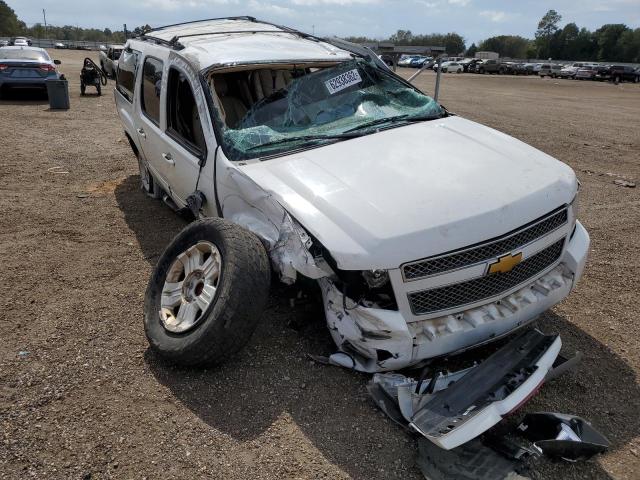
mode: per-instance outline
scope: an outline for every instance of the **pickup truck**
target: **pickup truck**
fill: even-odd
[[[100,60],[100,64],[101,68],[106,75],[115,78],[115,74],[117,69],[117,63],[119,59],[123,49],[123,45],[109,45],[106,51],[101,50],[99,54]]]
[[[602,66],[597,68],[595,78],[597,80],[608,80],[616,82],[629,81],[636,83],[640,82],[640,75],[637,70],[630,66],[614,65],[609,66]]]
[[[481,74],[488,73],[494,73],[503,74],[507,73],[507,66],[499,60],[495,59],[487,59],[481,63],[476,66],[476,71]]]

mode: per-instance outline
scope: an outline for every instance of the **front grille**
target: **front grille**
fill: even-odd
[[[421,315],[454,308],[492,297],[509,290],[536,276],[556,262],[561,256],[565,239],[564,238],[515,266],[511,271],[504,273],[497,273],[456,284],[408,294],[408,299],[414,315]]]
[[[536,221],[528,226],[478,246],[467,249],[463,251],[455,252],[437,258],[427,259],[402,266],[403,275],[405,280],[415,280],[428,276],[476,264],[503,255],[519,248],[551,232],[566,223],[568,219],[567,208],[553,213],[547,217]]]

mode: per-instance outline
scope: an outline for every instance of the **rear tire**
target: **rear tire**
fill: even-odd
[[[138,162],[140,178],[140,185],[142,190],[150,197],[154,199],[162,199],[162,191],[157,184],[145,161],[141,157],[139,153],[137,157]]]
[[[242,348],[249,340],[258,324],[267,300],[270,284],[270,264],[264,247],[253,233],[223,219],[217,218],[207,218],[192,223],[179,233],[162,254],[149,282],[145,297],[144,314],[145,333],[153,350],[174,363],[187,366],[222,363]],[[191,298],[189,293],[194,277],[199,286],[213,269],[213,263],[218,265],[215,287],[205,284],[197,294],[197,285]],[[180,314],[182,308],[196,309],[200,313],[193,313],[194,319],[186,331],[180,331],[181,322],[186,321],[188,313]],[[176,296],[178,313],[172,314],[168,307],[174,302]],[[184,278],[179,284],[174,277],[182,267]],[[212,249],[211,255],[200,254],[203,245]],[[209,303],[202,304],[205,293]],[[204,311],[198,308],[208,304]]]

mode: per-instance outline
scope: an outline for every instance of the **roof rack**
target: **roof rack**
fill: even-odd
[[[190,21],[166,25],[158,27],[152,29],[147,33],[156,31],[172,27],[197,23],[210,21],[223,20],[245,20],[253,22],[258,22],[257,18],[250,16],[235,16],[233,17],[221,17]]]
[[[143,40],[149,40],[177,49],[181,49],[185,47],[178,41],[182,38],[213,35],[247,34],[264,33],[283,33],[300,36],[301,38],[308,39],[318,42],[324,42],[324,39],[284,26],[269,22],[257,20],[255,17],[247,16],[240,16],[236,17],[225,17],[206,19],[167,25],[153,29],[148,32],[137,37]],[[168,41],[149,34],[155,32],[171,27],[217,20],[245,20],[260,24],[269,25],[277,28],[280,30],[257,30],[221,31],[202,32],[175,36]]]

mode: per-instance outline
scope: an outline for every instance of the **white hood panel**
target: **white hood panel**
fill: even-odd
[[[538,150],[505,134],[459,117],[449,117],[397,128],[284,157],[247,165],[241,169],[277,200],[330,251],[342,269],[396,268],[403,263],[471,245],[509,232],[571,201],[576,191],[576,177],[571,168]]]

